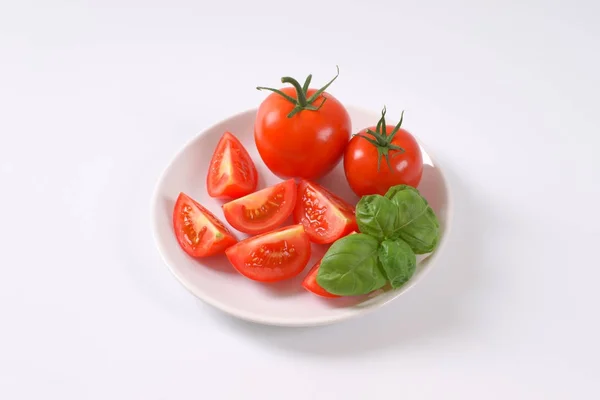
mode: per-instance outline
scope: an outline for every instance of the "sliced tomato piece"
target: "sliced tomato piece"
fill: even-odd
[[[225,132],[217,145],[212,157],[209,167],[207,178],[207,186],[208,192],[211,197],[224,198],[238,198],[253,192],[257,189],[258,176],[256,168],[252,160],[247,151],[239,140],[231,132]]]
[[[227,248],[237,243],[237,239],[233,235],[212,213],[200,204],[184,193],[180,193],[175,205],[173,215],[173,221],[174,229],[177,240],[184,251],[193,257],[203,257],[223,252]]]
[[[227,203],[223,205],[224,216],[233,228],[245,233],[252,234],[258,234],[270,231],[278,227],[290,216],[294,209],[297,196],[297,190],[295,181],[291,179]]]
[[[320,266],[321,260],[313,266],[303,281],[302,286],[307,290],[315,294],[323,297],[332,298],[336,298],[341,296],[329,293],[318,284],[316,280],[317,274]]]
[[[243,275],[253,280],[265,282],[275,282],[291,278],[297,275],[306,267],[311,255],[311,245],[302,225],[298,224],[278,229],[274,231],[246,239],[227,249],[226,254],[233,267]]]
[[[308,235],[311,241],[322,244],[331,243],[352,231],[357,229],[354,207],[340,198],[331,193],[321,186],[311,181],[303,180],[298,184],[298,196],[294,213],[294,222],[303,224]]]

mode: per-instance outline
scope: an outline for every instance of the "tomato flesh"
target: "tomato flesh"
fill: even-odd
[[[229,132],[225,132],[218,144],[214,152],[209,166],[209,170],[207,176],[207,186],[208,192],[211,197],[224,198],[238,198],[253,192],[257,188],[258,175],[254,164],[247,151],[242,144],[234,135]]]
[[[347,181],[354,192],[359,196],[374,194],[384,195],[390,187],[401,184],[405,184],[416,188],[421,180],[423,168],[422,155],[417,140],[407,131],[400,128],[391,143],[402,148],[404,152],[393,150],[389,151],[389,158],[391,170],[384,158],[380,161],[378,168],[378,152],[376,147],[360,135],[370,136],[364,130],[350,140],[345,151],[344,160],[344,168]],[[394,126],[388,125],[385,130],[389,134],[393,130]],[[371,131],[377,127],[370,127]]]
[[[297,195],[297,191],[295,181],[291,179],[278,184],[232,201],[223,205],[223,209],[226,220],[230,223],[232,227],[242,232],[249,234],[258,234],[267,232],[274,229],[282,224],[291,214],[295,206]]]
[[[352,231],[357,229],[354,207],[314,182],[303,180],[298,186],[298,197],[294,213],[294,222],[303,224],[308,235],[311,241],[322,244],[331,243]]]
[[[336,298],[341,296],[339,296],[328,292],[319,285],[316,280],[321,261],[319,261],[313,266],[303,281],[302,286],[307,290],[315,294],[323,297],[332,298]]]
[[[233,267],[243,275],[253,280],[265,282],[275,282],[291,278],[299,274],[306,266],[310,258],[311,252],[310,242],[302,225],[292,225],[267,233],[246,239],[227,249],[226,254]]]
[[[204,257],[220,253],[237,242],[237,240],[229,230],[208,210],[200,204],[184,193],[180,193],[175,205],[173,215],[173,225],[177,240],[184,251],[192,257]]]

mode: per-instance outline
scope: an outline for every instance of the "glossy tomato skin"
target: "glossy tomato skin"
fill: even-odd
[[[374,194],[384,195],[391,186],[405,184],[416,188],[421,180],[423,168],[422,154],[415,138],[407,131],[400,128],[391,143],[405,149],[404,153],[394,150],[390,151],[390,162],[392,170],[388,167],[385,157],[381,159],[380,166],[378,171],[378,152],[376,147],[358,135],[354,136],[350,141],[345,151],[344,160],[344,168],[347,181],[354,192],[359,196]],[[387,125],[387,133],[393,132],[394,126]],[[359,133],[368,136],[365,129]],[[374,131],[377,127],[371,127],[367,128]]]
[[[285,227],[260,235],[248,238],[227,249],[226,254],[230,262],[239,273],[253,280],[264,282],[275,282],[295,277],[306,267],[311,255],[311,245],[302,225],[293,225]]]
[[[225,218],[231,226],[239,231],[249,234],[259,234],[267,232],[276,228],[282,224],[291,214],[296,204],[297,192],[295,180],[291,179],[275,185],[245,196],[227,203],[222,206]]]
[[[296,223],[303,224],[307,234],[312,242],[322,244],[332,243],[338,239],[357,229],[354,205],[353,206],[314,182],[306,180],[302,180],[298,185],[298,195],[293,215]]]
[[[316,280],[321,261],[319,261],[313,266],[303,281],[302,286],[307,290],[317,295],[328,298],[337,298],[341,296],[339,296],[328,292],[319,285]]]
[[[254,134],[257,149],[263,161],[272,172],[283,179],[294,178],[316,179],[326,174],[338,164],[342,157],[351,134],[351,123],[349,114],[342,104],[330,94],[325,92],[311,104],[318,107],[327,98],[321,109],[317,111],[302,110],[289,119],[287,115],[294,109],[294,104],[275,93],[270,94],[259,107],[255,121]],[[280,90],[291,97],[296,98],[296,89],[287,87]],[[308,98],[317,90],[309,89],[307,93]]]
[[[178,243],[187,254],[193,257],[204,257],[220,253],[237,242],[237,240],[218,218],[203,206],[184,193],[180,193],[176,202],[173,213],[173,224],[174,230]]]
[[[213,197],[227,199],[235,199],[253,192],[257,189],[258,176],[256,168],[252,160],[247,151],[235,135],[229,132],[225,132],[217,145],[211,159],[207,176],[207,189],[210,196]]]

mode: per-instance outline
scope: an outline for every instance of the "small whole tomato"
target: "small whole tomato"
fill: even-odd
[[[273,92],[260,105],[255,119],[254,133],[257,149],[263,161],[272,172],[283,179],[293,178],[316,179],[324,175],[334,168],[340,161],[351,135],[351,123],[349,114],[343,105],[334,97],[325,91],[338,75],[319,90],[309,88],[312,77],[310,74],[302,87],[295,78],[285,77],[281,78],[282,83],[288,83],[293,86],[279,89],[258,87],[259,90],[268,90]]]
[[[405,184],[417,188],[422,176],[423,164],[420,148],[415,138],[407,131],[401,128],[403,113],[397,126],[386,125],[385,118],[386,110],[384,106],[381,118],[376,125],[361,131],[352,138],[346,148],[344,156],[344,168],[347,181],[354,192],[359,196],[374,194],[384,195],[390,187],[400,184]]]

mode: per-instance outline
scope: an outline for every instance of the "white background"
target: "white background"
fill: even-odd
[[[280,1],[16,1],[0,2],[0,399],[347,399],[398,398],[425,399],[462,398],[485,399],[592,399],[600,396],[596,380],[600,371],[600,263],[595,253],[600,245],[600,122],[600,4],[596,1]],[[443,163],[456,194],[456,226],[443,259],[419,285],[390,305],[366,317],[328,327],[308,329],[269,328],[237,321],[196,301],[169,273],[154,246],[149,223],[150,196],[160,172],[179,148],[201,130],[231,114],[257,106],[265,94],[253,89],[258,85],[276,85],[283,74],[303,78],[312,71],[315,85],[326,82],[334,73],[338,63],[342,74],[330,90],[340,101],[376,110],[386,104],[391,115],[406,109],[405,126],[425,142]]]

